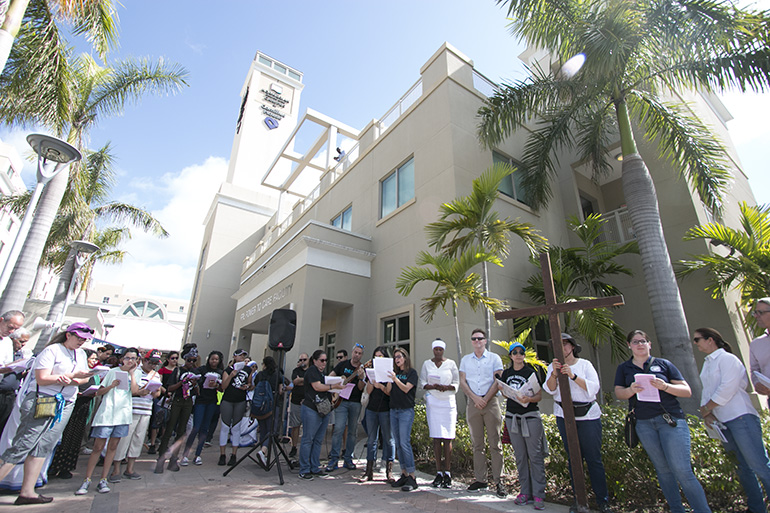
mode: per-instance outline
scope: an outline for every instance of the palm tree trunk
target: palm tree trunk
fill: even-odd
[[[673,362],[692,389],[692,398],[681,400],[684,409],[690,413],[696,413],[702,389],[694,356],[685,314],[663,231],[654,184],[645,163],[638,153],[623,155],[622,174],[622,182],[624,194],[641,257],[643,270],[656,336],[661,348],[661,356]]]
[[[46,186],[42,194],[27,236],[5,290],[0,301],[0,312],[5,312],[13,309],[22,310],[35,277],[37,267],[39,263],[52,225],[68,183],[69,168],[65,168],[54,177]]]
[[[45,321],[58,323],[65,312],[70,290],[75,279],[76,263],[78,252],[76,248],[71,248],[67,257],[58,282],[55,294],[51,302],[47,316]],[[61,326],[55,325],[43,330],[39,338],[34,351],[36,354],[46,346],[54,331]]]
[[[21,23],[29,2],[29,0],[11,0],[9,4],[5,17],[0,28],[0,74],[3,71],[11,50],[14,41],[20,29]]]
[[[489,308],[485,308],[485,327],[487,338],[486,344],[486,348],[489,349],[490,345],[490,340],[492,339],[491,328],[492,323],[491,319],[492,313]],[[487,261],[482,262],[482,271],[483,295],[489,298],[489,291],[488,270]]]
[[[452,303],[453,305],[453,315],[455,327],[456,342],[457,346],[458,362],[462,359],[463,354],[462,352],[459,325],[457,301],[453,299]]]

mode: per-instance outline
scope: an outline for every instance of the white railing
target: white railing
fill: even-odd
[[[599,237],[601,242],[608,242],[625,243],[635,240],[634,231],[631,222],[630,215],[626,207],[621,208],[610,212],[602,213],[602,218],[607,221],[603,226],[603,235]]]
[[[417,101],[422,94],[422,79],[420,78],[380,119],[378,125],[381,134],[383,132],[391,125],[410,107]]]
[[[476,90],[482,94],[487,97],[491,97],[497,90],[499,86],[478,71],[473,68],[473,85]]]

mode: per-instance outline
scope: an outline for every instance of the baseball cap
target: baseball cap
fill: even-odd
[[[90,340],[93,338],[94,330],[90,326],[85,323],[80,322],[76,322],[71,324],[66,330],[66,332],[74,334],[81,338],[86,340]]]
[[[155,349],[151,349],[144,354],[143,358],[148,359],[155,359],[159,360],[162,358],[162,354],[160,350]]]

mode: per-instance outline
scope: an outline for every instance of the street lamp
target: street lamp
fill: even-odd
[[[55,332],[61,325],[76,282],[75,277],[79,269],[85,264],[92,254],[100,249],[97,245],[87,241],[76,240],[70,242],[70,250],[59,280],[55,294],[52,300],[46,320],[52,323],[43,330],[37,342],[35,349],[36,353],[43,349],[49,342]]]
[[[0,276],[0,291],[5,289],[28,232],[34,212],[45,185],[59,173],[67,168],[72,162],[79,161],[82,157],[77,149],[64,141],[44,134],[31,134],[27,136],[27,141],[38,156],[36,177],[37,183],[31,198],[23,219]]]

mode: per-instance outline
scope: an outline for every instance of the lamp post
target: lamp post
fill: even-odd
[[[70,242],[70,250],[59,280],[55,294],[52,300],[46,320],[52,323],[43,330],[36,344],[35,353],[41,351],[48,343],[57,329],[61,326],[66,310],[69,301],[76,283],[75,277],[79,269],[85,264],[92,254],[100,249],[97,245],[87,241],[78,240]]]
[[[0,277],[0,290],[5,290],[17,260],[23,244],[26,239],[35,209],[44,188],[58,173],[67,169],[71,163],[82,159],[79,151],[71,145],[57,138],[42,134],[31,134],[27,136],[27,141],[38,155],[36,176],[37,183],[19,229]],[[23,301],[21,305],[11,305],[20,310],[23,305]],[[38,261],[33,263],[36,269]]]

